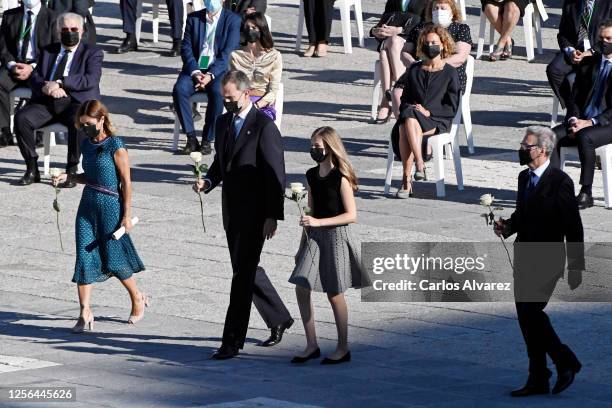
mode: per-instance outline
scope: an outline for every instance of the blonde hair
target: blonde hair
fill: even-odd
[[[358,181],[354,170],[348,159],[348,155],[341,140],[341,139],[336,130],[328,126],[324,126],[315,130],[312,134],[311,139],[317,137],[321,137],[325,147],[330,152],[333,164],[349,182],[351,187],[354,191],[358,191]]]
[[[104,104],[98,100],[88,100],[79,107],[77,114],[75,117],[75,126],[78,130],[82,125],[80,122],[80,116],[88,116],[94,118],[98,121],[103,117],[104,118],[103,129],[104,133],[108,136],[113,136],[115,132],[114,128],[111,121],[108,110]]]
[[[426,7],[425,17],[427,21],[431,22],[432,20],[433,9],[435,5],[440,4],[446,4],[450,7],[452,14],[452,21],[455,22],[461,21],[462,17],[455,1],[456,0],[430,0]]]
[[[448,32],[445,28],[439,25],[434,25],[430,23],[426,25],[421,32],[418,40],[417,51],[417,57],[421,59],[424,55],[423,50],[423,46],[425,42],[425,39],[429,34],[434,33],[440,38],[441,44],[441,53],[440,55],[442,59],[448,58],[450,56],[454,53],[455,44],[452,38]]]

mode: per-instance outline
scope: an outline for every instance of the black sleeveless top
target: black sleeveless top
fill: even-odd
[[[341,183],[343,176],[337,168],[333,168],[326,177],[319,176],[319,165],[308,170],[306,174],[307,180],[312,196],[313,212],[312,216],[316,218],[330,218],[344,213],[345,209],[342,201],[341,192]]]

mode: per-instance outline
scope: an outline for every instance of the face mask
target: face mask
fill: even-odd
[[[599,47],[603,55],[607,55],[612,54],[612,43],[602,41],[599,42]]]
[[[521,149],[518,150],[519,162],[521,166],[530,164],[533,160],[530,154],[530,150],[525,150],[521,148]]]
[[[251,29],[247,29],[244,34],[246,41],[249,43],[253,43],[257,42],[260,38],[260,32],[256,30]]]
[[[93,139],[100,135],[100,130],[98,129],[96,124],[87,124],[89,125],[85,125],[81,126],[81,128],[84,133],[88,138]]]
[[[440,54],[441,50],[439,45],[434,45],[424,44],[423,47],[423,52],[426,57],[430,59],[434,59],[435,58]]]
[[[445,28],[447,28],[452,22],[452,14],[450,10],[434,10],[432,13],[432,22],[437,25],[439,25]]]
[[[65,31],[61,32],[61,44],[67,47],[71,47],[79,43],[80,37],[80,36],[78,32],[66,31],[67,32],[63,32]]]
[[[310,151],[311,158],[316,162],[319,163],[323,162],[326,159],[327,155],[324,148],[320,148],[312,147]]]
[[[41,1],[39,0],[23,0],[23,2],[24,6],[28,9],[32,9],[39,5]]]
[[[218,11],[222,8],[222,0],[204,0],[204,4],[206,9],[212,13],[216,13]]]
[[[237,101],[223,101],[223,104],[227,112],[229,112],[233,114],[237,114],[242,109],[243,105],[242,103],[239,104],[240,99]]]

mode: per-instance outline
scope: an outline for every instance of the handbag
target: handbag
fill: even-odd
[[[415,27],[420,23],[421,19],[418,15],[408,12],[396,12],[390,12],[384,13],[378,23],[374,28],[379,28],[383,26],[383,25],[395,27],[402,27],[403,29],[401,35],[407,35]]]

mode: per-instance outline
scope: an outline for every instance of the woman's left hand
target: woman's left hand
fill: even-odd
[[[300,226],[309,227],[319,227],[322,225],[321,224],[320,220],[311,216],[305,215],[300,218]]]
[[[125,229],[127,234],[128,233],[132,230],[133,225],[130,217],[123,217],[122,221],[121,222],[121,227],[122,225]]]
[[[266,107],[270,104],[268,102],[261,100],[260,100],[254,105],[259,109],[261,109]]]
[[[429,111],[420,104],[416,104],[414,105],[416,109],[427,117],[430,117],[431,114],[430,111]]]

